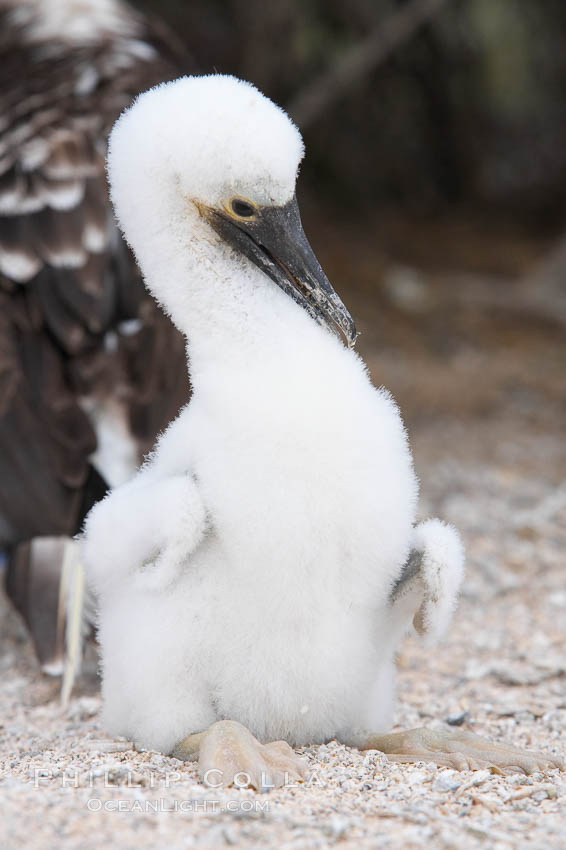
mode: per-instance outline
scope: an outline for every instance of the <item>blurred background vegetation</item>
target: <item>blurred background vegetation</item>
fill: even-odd
[[[401,207],[421,215],[436,214],[457,207],[509,216],[543,232],[560,226],[566,212],[566,3],[560,0],[447,0],[391,57],[353,82],[348,91],[305,128],[308,156],[303,172],[303,188],[340,210],[371,215],[386,208]],[[166,19],[190,49],[197,69],[203,72],[233,73],[251,81],[291,112],[298,96],[314,77],[339,64],[348,49],[364,40],[370,31],[383,25],[407,0],[223,0],[137,0],[136,5]]]

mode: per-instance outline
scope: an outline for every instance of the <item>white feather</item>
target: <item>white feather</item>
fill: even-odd
[[[88,43],[98,40],[105,35],[111,34],[129,38],[137,36],[139,27],[132,12],[119,0],[20,0],[19,5],[11,11],[13,22],[25,27],[24,34],[30,42],[40,42],[46,40],[62,38],[79,43]]]
[[[34,277],[40,269],[42,264],[38,257],[31,253],[26,253],[26,249],[18,250],[17,247],[12,248],[4,246],[0,246],[0,272],[9,278],[18,282],[24,283]]]
[[[110,487],[116,487],[130,480],[139,467],[138,446],[129,426],[127,406],[121,400],[110,396],[101,398],[87,397],[81,399],[80,404],[88,414],[96,433],[97,443],[96,451],[90,456],[89,460],[99,472]],[[114,340],[116,343],[116,333],[110,332]]]

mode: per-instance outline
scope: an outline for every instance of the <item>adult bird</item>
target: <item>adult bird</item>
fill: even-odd
[[[463,552],[456,530],[433,519],[414,527],[417,487],[404,427],[391,395],[373,387],[363,363],[351,348],[356,338],[355,323],[324,274],[302,230],[295,192],[296,175],[303,152],[301,136],[284,112],[248,84],[230,77],[183,78],[147,92],[119,119],[111,135],[109,157],[111,195],[121,227],[140,263],[148,286],[187,337],[193,397],[159,441],[153,456],[135,478],[95,505],[86,522],[85,553],[87,571],[98,598],[105,723],[109,731],[133,737],[137,744],[183,758],[199,757],[202,777],[215,784],[237,782],[239,771],[258,789],[304,775],[304,766],[290,748],[337,738],[349,745],[381,749],[402,760],[426,759],[455,766],[518,766],[529,771],[555,762],[460,732],[444,734],[422,730],[384,735],[391,722],[395,651],[412,621],[420,632],[433,639],[447,627],[463,573]]]
[[[144,453],[188,397],[183,339],[145,290],[138,269],[115,224],[107,194],[105,167],[107,134],[117,116],[141,90],[188,69],[189,59],[158,22],[140,15],[119,0],[0,0],[0,552],[8,553],[7,591],[28,622],[43,669],[59,673],[62,664],[65,588],[59,585],[64,562],[74,571],[71,537],[79,530],[87,510],[112,486],[130,478]]]

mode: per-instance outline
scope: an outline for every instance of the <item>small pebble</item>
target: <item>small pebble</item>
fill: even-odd
[[[462,781],[454,771],[444,771],[436,777],[432,786],[433,790],[444,792],[454,791],[460,788]]]
[[[449,725],[458,727],[463,725],[470,717],[470,712],[466,710],[459,714],[453,715],[448,716],[444,721]]]

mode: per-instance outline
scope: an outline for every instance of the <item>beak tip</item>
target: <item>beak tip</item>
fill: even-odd
[[[352,321],[351,325],[347,332],[346,337],[347,345],[349,349],[353,349],[355,346],[360,335]]]

